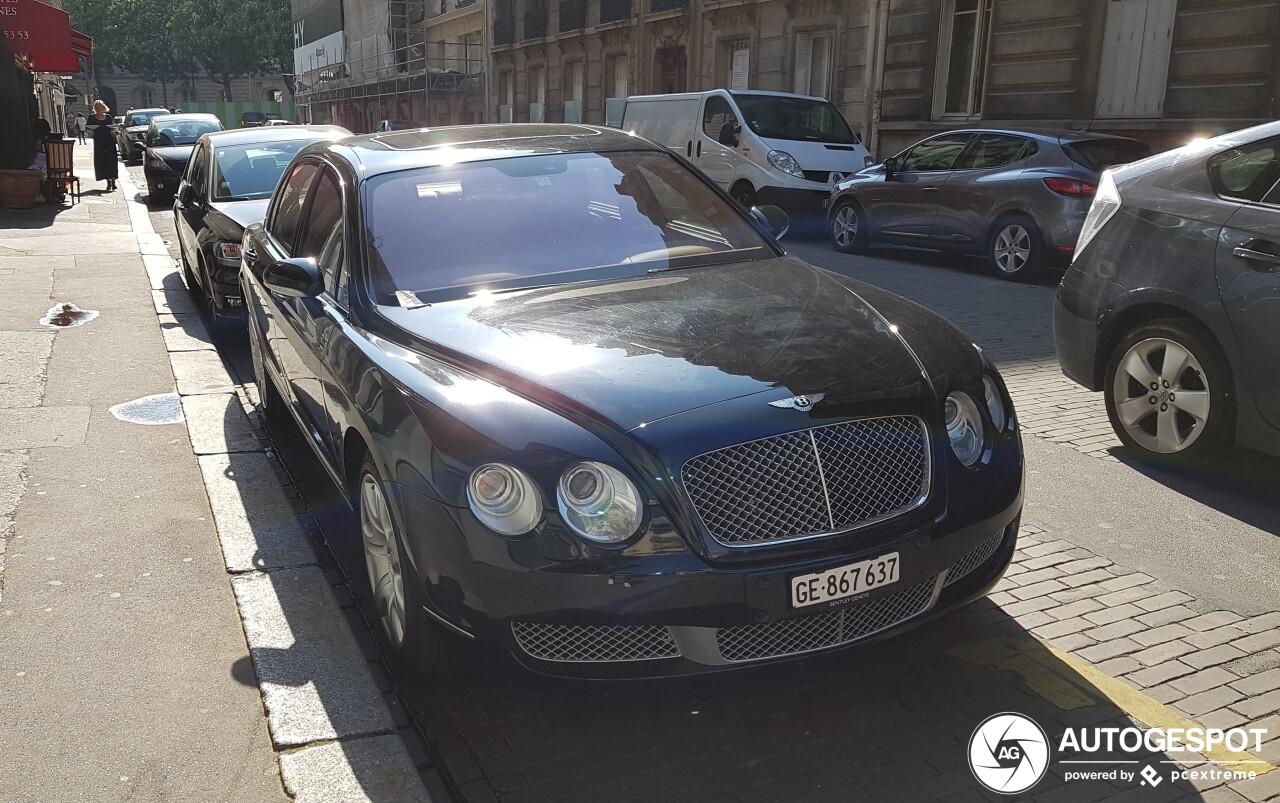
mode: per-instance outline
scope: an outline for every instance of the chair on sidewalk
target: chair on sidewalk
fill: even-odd
[[[52,189],[57,188],[60,195],[72,191],[73,202],[80,198],[80,179],[74,174],[73,155],[74,141],[50,141],[45,143],[46,158],[47,162],[46,197],[53,197]],[[74,185],[74,191],[70,190]]]

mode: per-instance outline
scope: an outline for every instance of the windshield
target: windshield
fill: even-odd
[[[316,140],[287,141],[215,147],[213,169],[212,200],[216,202],[262,199],[270,197],[286,167],[297,152]]]
[[[1086,140],[1064,143],[1063,148],[1072,160],[1093,171],[1101,173],[1108,168],[1139,160],[1152,155],[1151,147],[1138,141],[1119,138],[1109,139]]]
[[[198,119],[166,122],[158,124],[152,138],[152,145],[159,146],[187,145],[195,143],[200,136],[206,133],[222,130],[221,124],[216,120],[202,120]]]
[[[733,93],[733,97],[741,110],[750,129],[761,138],[812,141],[837,144],[855,144],[859,142],[838,110],[830,102],[805,98]]]
[[[458,298],[473,290],[499,290],[571,281],[641,275],[649,271],[770,257],[775,252],[739,211],[668,154],[646,151],[539,155],[426,168],[383,175],[368,181],[365,201],[371,276],[379,303],[394,303],[399,291],[408,291],[408,304]]]
[[[168,110],[155,110],[157,111],[136,112],[129,114],[128,126],[137,126],[148,125],[152,118],[169,114]]]

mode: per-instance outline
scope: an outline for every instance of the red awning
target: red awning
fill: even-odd
[[[78,56],[82,56],[87,59],[92,59],[93,42],[92,38],[72,28],[70,31],[70,43],[72,51]]]
[[[41,72],[76,72],[79,68],[77,53],[73,50],[69,15],[64,11],[35,0],[7,0],[0,5],[0,27],[5,31],[15,55],[27,62],[32,69]]]

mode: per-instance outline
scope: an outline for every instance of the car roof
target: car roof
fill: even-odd
[[[339,126],[329,125],[292,125],[273,127],[267,126],[244,129],[234,129],[208,133],[202,136],[218,147],[225,146],[247,144],[267,143],[275,141],[290,141],[314,136],[320,139],[337,139],[350,136],[350,131]]]
[[[130,108],[125,112],[125,116],[136,113],[159,112],[168,113],[168,109],[163,107],[147,107],[143,108]]]
[[[811,100],[826,102],[825,98],[788,92],[760,90],[733,90],[721,88],[720,89],[695,92],[645,94],[627,96],[627,102],[642,101],[648,102],[662,100],[698,99],[715,92],[726,92],[734,96],[746,95],[778,97]]]
[[[1097,132],[1075,129],[1031,128],[962,128],[938,133],[992,133],[1034,137],[1065,142],[1109,139],[1114,140],[1137,141],[1129,138]]]
[[[353,136],[336,143],[367,176],[407,169],[520,156],[608,151],[637,150],[661,151],[660,147],[642,138],[615,128],[581,124],[487,124],[418,129]]]
[[[213,120],[218,121],[219,119],[216,115],[208,113],[179,113],[177,114],[168,114],[156,116],[151,119],[152,124],[159,122],[175,122],[195,120]]]

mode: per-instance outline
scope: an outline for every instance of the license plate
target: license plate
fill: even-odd
[[[791,596],[793,609],[840,600],[895,583],[899,580],[899,554],[895,552],[875,558],[816,573],[794,577],[791,582]]]

